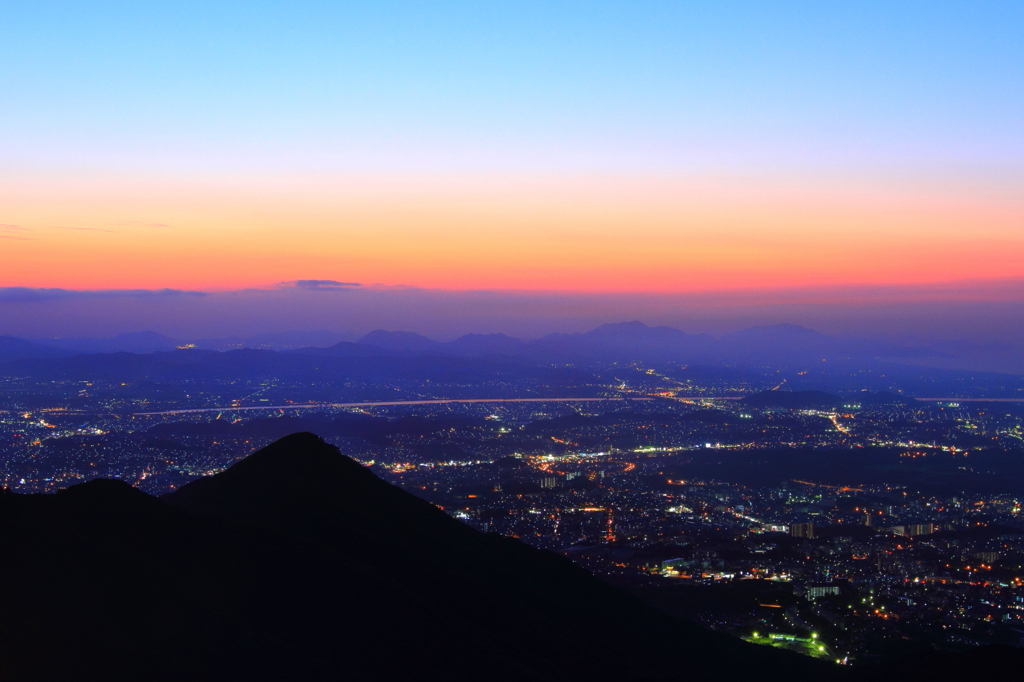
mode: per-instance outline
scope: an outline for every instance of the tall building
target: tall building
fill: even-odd
[[[835,583],[808,583],[804,589],[804,595],[807,599],[814,600],[823,597],[840,594],[840,586]]]
[[[807,523],[796,523],[790,525],[790,534],[792,537],[805,538],[815,538],[814,525],[811,521]]]

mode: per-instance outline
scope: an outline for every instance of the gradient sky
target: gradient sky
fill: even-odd
[[[309,278],[453,290],[675,293],[853,285],[904,285],[1024,277],[1024,4],[1017,2],[330,2],[60,2],[7,0],[0,15],[0,287],[235,290]]]

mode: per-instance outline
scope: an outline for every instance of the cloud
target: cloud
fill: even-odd
[[[282,284],[292,285],[298,288],[309,289],[335,289],[357,287],[361,287],[360,283],[343,282],[332,280],[297,280],[293,282],[285,282]]]
[[[171,225],[162,223],[155,222],[133,221],[123,221],[125,222],[108,223],[109,225],[118,226],[148,227],[159,227],[157,228],[171,227]]]
[[[72,290],[55,288],[0,287],[0,302],[15,302],[78,299],[96,299],[127,298],[150,299],[177,297],[204,297],[209,295],[205,292],[169,289],[146,290],[142,289],[124,290]]]
[[[14,236],[10,235],[0,235],[0,239],[21,240],[34,240],[34,238]]]
[[[96,231],[108,233],[115,233],[115,231],[106,229],[99,228],[77,227],[55,226],[48,226],[52,229],[70,230],[83,231]]]
[[[32,228],[23,227],[18,225],[10,224],[0,224],[0,230],[10,231],[19,230],[28,230]]]

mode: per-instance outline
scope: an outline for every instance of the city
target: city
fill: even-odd
[[[209,476],[291,432],[313,431],[382,477],[444,509],[448,514],[481,531],[493,532],[561,554],[672,614],[740,638],[846,664],[884,660],[926,647],[959,652],[988,643],[1019,645],[1024,637],[1024,486],[1024,406],[1021,402],[962,399],[919,401],[894,393],[861,391],[841,397],[815,391],[788,391],[765,380],[741,384],[680,382],[662,368],[633,365],[588,369],[587,390],[596,395],[577,398],[450,398],[450,385],[400,384],[400,400],[318,404],[274,384],[244,388],[240,380],[172,386],[48,385],[29,391],[9,390],[0,421],[0,483],[15,492],[52,492],[95,477],[119,478],[153,494],[168,493],[198,477]],[[102,400],[104,411],[89,411],[89,400]],[[529,389],[550,395],[565,385]]]

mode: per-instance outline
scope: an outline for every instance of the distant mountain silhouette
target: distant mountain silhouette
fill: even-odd
[[[244,348],[257,348],[277,350],[290,350],[313,347],[323,348],[342,341],[342,336],[336,333],[327,331],[289,331],[260,334],[245,337],[233,336],[222,338],[210,338],[189,340],[198,348],[223,351]]]
[[[584,333],[557,333],[529,341],[502,334],[469,334],[444,343],[414,332],[373,330],[355,342],[337,342],[338,336],[331,332],[283,332],[243,338],[207,339],[190,342],[195,348],[225,351],[240,349],[272,349],[303,354],[342,357],[398,357],[443,356],[473,358],[502,356],[537,363],[576,363],[615,361],[669,362],[712,365],[769,365],[784,369],[805,368],[811,363],[828,361],[859,365],[886,363],[949,366],[973,362],[965,357],[984,355],[992,349],[946,343],[945,350],[869,339],[839,339],[795,324],[757,326],[726,334],[717,339],[705,334],[690,334],[668,326],[651,326],[635,321],[605,324]],[[145,353],[169,351],[187,344],[153,332],[139,332],[106,339],[48,339],[43,344],[84,353]],[[1004,359],[1015,356],[1010,346],[991,351]],[[0,360],[43,356],[38,354],[5,356],[0,347]],[[948,351],[965,354],[964,359]]]
[[[0,336],[0,362],[33,358],[44,358],[65,357],[71,355],[73,351],[33,342],[9,336]]]
[[[468,334],[451,341],[448,346],[459,355],[472,356],[499,355],[532,355],[531,349],[528,343],[516,338],[501,334]]]
[[[306,332],[297,331],[269,333],[243,337],[239,336],[183,340],[171,338],[153,331],[143,331],[116,335],[112,338],[61,338],[40,340],[41,343],[82,353],[106,353],[129,352],[135,354],[171,351],[179,347],[190,345],[200,349],[220,351],[243,349],[262,349],[289,350],[313,346],[326,346],[339,341],[341,337],[336,333],[324,331]]]
[[[137,332],[120,334],[112,338],[103,339],[85,338],[69,338],[45,339],[46,344],[83,353],[114,353],[118,352],[141,353],[149,353],[173,350],[183,343],[153,331]]]
[[[416,354],[382,348],[378,346],[362,343],[342,341],[330,346],[322,348],[318,347],[309,347],[297,349],[294,353],[309,355],[319,355],[337,357],[404,357]]]
[[[674,360],[685,361],[700,358],[710,358],[715,339],[707,335],[692,335],[667,326],[650,327],[638,321],[622,323],[601,325],[595,329],[581,334],[551,334],[530,343],[535,346],[557,355],[590,359],[621,359],[628,358],[651,361]]]
[[[604,324],[588,332],[551,334],[536,340],[526,341],[501,334],[469,334],[450,342],[438,342],[416,333],[378,330],[371,332],[359,340],[356,344],[380,349],[381,353],[445,355],[464,357],[517,356],[541,362],[636,361],[698,363],[769,363],[779,367],[805,366],[809,363],[833,360],[867,362],[883,360],[920,362],[949,356],[922,348],[906,347],[884,342],[835,338],[798,325],[788,324],[757,326],[726,334],[717,339],[705,334],[690,334],[668,326],[650,326],[635,320],[629,322]],[[334,354],[352,353],[339,344]]]
[[[605,323],[583,334],[590,338],[640,339],[669,338],[678,340],[688,338],[690,335],[684,333],[677,329],[665,326],[651,327],[637,320],[619,323]]]
[[[756,326],[727,334],[721,337],[721,341],[732,344],[740,342],[747,344],[753,343],[762,344],[766,343],[775,344],[785,347],[797,346],[803,348],[827,347],[835,343],[835,339],[814,330],[794,324],[784,323],[776,325]]]
[[[262,680],[407,679],[582,680],[712,679],[809,680],[842,679],[847,670],[772,648],[755,646],[676,620],[596,578],[564,558],[494,534],[485,535],[453,519],[435,507],[388,484],[313,435],[305,433],[284,438],[216,476],[198,480],[159,500],[119,482],[97,480],[49,496],[0,493],[0,521],[6,543],[0,578],[8,588],[0,615],[0,676],[5,680]]]
[[[111,339],[112,345],[117,351],[130,352],[149,352],[174,350],[180,342],[158,333],[150,331],[120,334]]]
[[[862,351],[851,348],[849,344],[807,328],[792,323],[767,326],[758,326],[723,335],[719,341],[719,354],[737,361],[770,362],[783,365],[795,363],[803,363],[853,355],[860,355]]]
[[[445,348],[443,344],[416,333],[400,331],[387,331],[378,329],[367,334],[358,340],[357,343],[382,348],[388,350],[425,352],[439,351]]]
[[[778,339],[788,341],[825,341],[831,338],[814,330],[798,325],[787,323],[781,323],[774,325],[755,326],[725,335],[723,338],[741,338],[756,339],[760,341],[767,339]]]

